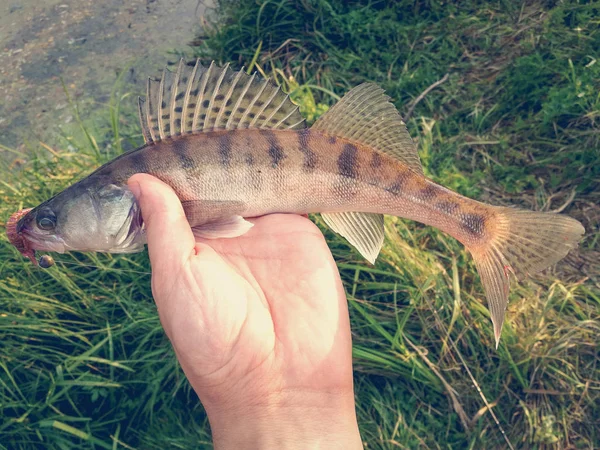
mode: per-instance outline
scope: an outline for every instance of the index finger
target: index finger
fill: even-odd
[[[139,203],[145,225],[150,259],[153,271],[164,275],[172,274],[183,266],[194,252],[195,240],[180,201],[173,189],[164,182],[153,176],[146,174],[135,174],[128,181],[128,185]]]

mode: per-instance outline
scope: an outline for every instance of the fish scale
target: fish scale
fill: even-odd
[[[139,100],[139,113],[145,145],[115,158],[85,178],[30,211],[18,211],[7,223],[8,238],[22,254],[34,261],[35,251],[99,251],[121,253],[140,251],[145,245],[144,225],[137,202],[126,185],[130,176],[140,172],[154,175],[171,186],[179,198],[195,237],[206,239],[241,237],[253,225],[244,218],[274,213],[320,213],[326,225],[344,237],[370,262],[374,263],[384,242],[384,213],[410,219],[439,228],[464,244],[474,259],[487,297],[498,345],[508,299],[511,274],[518,276],[537,272],[562,259],[578,242],[585,231],[579,222],[567,216],[492,206],[469,199],[436,183],[424,176],[417,150],[399,114],[380,87],[367,82],[351,90],[308,130],[297,108],[278,87],[260,77],[213,64],[206,68],[197,61],[189,65],[181,60],[175,72],[165,70],[160,80],[148,80],[146,99]]]

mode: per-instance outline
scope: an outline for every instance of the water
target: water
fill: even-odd
[[[26,153],[26,143],[53,142],[60,125],[71,123],[74,118],[61,82],[63,80],[72,98],[80,105],[82,118],[105,107],[118,74],[126,68],[125,89],[141,94],[148,75],[157,76],[166,63],[178,59],[171,52],[189,50],[188,44],[199,30],[200,20],[206,9],[207,2],[195,0],[45,0],[0,0],[0,143]],[[128,101],[134,103],[133,95]]]

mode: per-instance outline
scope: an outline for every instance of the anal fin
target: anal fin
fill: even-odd
[[[359,252],[364,257],[370,262],[374,264],[383,244],[384,238],[384,216],[379,214],[356,212],[343,212],[341,213],[322,213],[321,215],[326,224],[334,231],[348,240]]]

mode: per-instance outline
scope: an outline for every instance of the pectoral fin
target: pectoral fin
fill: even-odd
[[[199,238],[209,239],[228,238],[238,237],[246,233],[254,224],[245,220],[242,216],[246,206],[243,202],[231,201],[201,200],[195,201],[182,201],[182,205],[191,228],[195,236]]]
[[[341,213],[322,213],[321,215],[326,224],[334,231],[348,240],[360,253],[364,257],[370,262],[374,264],[383,244],[384,236],[384,218],[382,214],[378,214],[355,212],[345,212]]]
[[[247,221],[242,216],[230,216],[218,221],[208,223],[198,226],[192,227],[193,234],[198,238],[209,239],[228,238],[232,238],[240,236],[246,233],[253,225],[252,223]]]

